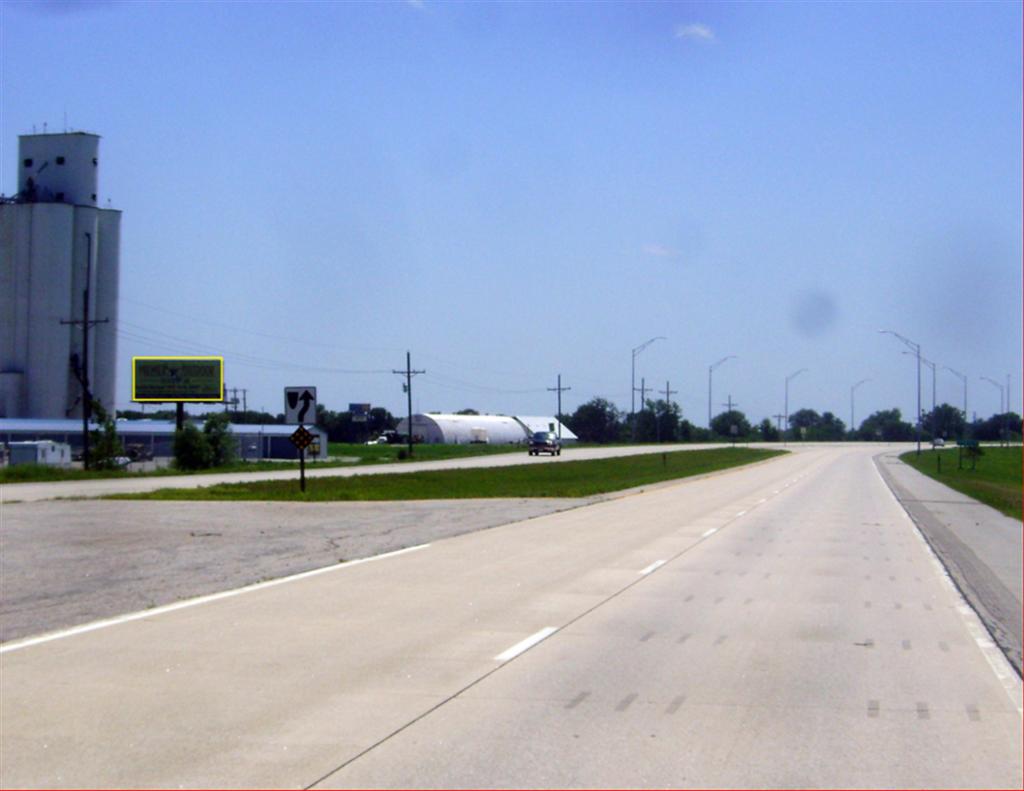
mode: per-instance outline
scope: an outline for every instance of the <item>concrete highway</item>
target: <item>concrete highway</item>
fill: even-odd
[[[0,786],[5,787],[862,787],[1021,788],[1021,683],[884,482],[876,466],[877,447],[810,447],[767,463],[442,540],[385,556],[138,614],[90,631],[6,644],[0,649]]]

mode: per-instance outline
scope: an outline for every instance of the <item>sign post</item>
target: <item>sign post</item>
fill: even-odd
[[[303,494],[306,490],[305,481],[305,450],[315,440],[315,436],[303,426],[301,426],[288,438],[299,451],[300,465],[300,489]]]

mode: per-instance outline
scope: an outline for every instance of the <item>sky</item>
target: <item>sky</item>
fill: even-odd
[[[630,410],[632,386],[669,391],[689,421],[707,425],[709,365],[734,354],[713,372],[713,413],[730,399],[754,422],[784,411],[789,376],[789,410],[831,411],[848,423],[856,383],[856,424],[876,410],[898,408],[912,420],[917,396],[917,361],[888,329],[912,340],[937,367],[936,400],[963,407],[963,383],[947,367],[968,376],[968,411],[984,417],[1000,410],[1000,390],[1010,376],[1010,406],[1020,413],[1022,328],[1022,23],[1020,3],[651,3],[25,2],[0,0],[0,192],[16,192],[18,134],[81,129],[100,134],[100,204],[122,210],[117,408],[130,408],[132,355],[223,354],[227,387],[245,388],[248,407],[283,412],[283,387],[314,385],[321,404],[338,411],[357,401],[406,413],[400,370],[411,352],[414,410],[553,415],[560,373],[564,413],[597,396]],[[921,404],[931,409],[932,372],[924,367]]]

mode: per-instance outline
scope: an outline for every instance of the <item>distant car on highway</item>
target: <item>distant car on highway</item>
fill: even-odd
[[[557,436],[554,432],[544,431],[533,432],[533,434],[530,439],[528,451],[529,455],[538,455],[541,453],[548,453],[552,455],[560,455],[561,449],[561,445]]]

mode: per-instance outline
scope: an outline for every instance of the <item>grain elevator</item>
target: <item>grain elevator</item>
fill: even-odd
[[[61,418],[82,416],[80,375],[87,373],[93,399],[112,412],[115,406],[120,230],[121,211],[98,207],[99,135],[79,132],[20,135],[17,165],[17,193],[0,201],[0,418]],[[84,343],[86,319],[89,323],[87,350]]]

